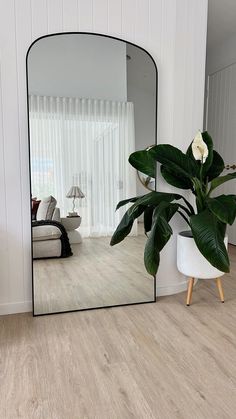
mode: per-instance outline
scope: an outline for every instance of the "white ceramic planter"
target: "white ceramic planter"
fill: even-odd
[[[178,234],[177,241],[177,266],[179,271],[185,275],[192,278],[207,279],[218,278],[225,274],[212,266],[199,251],[192,236],[191,231],[183,231]],[[228,243],[228,237],[226,236],[224,241],[227,249]]]

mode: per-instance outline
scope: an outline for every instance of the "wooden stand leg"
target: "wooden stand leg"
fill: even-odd
[[[194,283],[194,278],[190,278],[189,281],[187,294],[187,298],[186,305],[189,306],[191,302],[192,296],[193,287]]]
[[[222,303],[224,303],[224,294],[222,285],[221,278],[217,278],[216,281],[220,297]]]

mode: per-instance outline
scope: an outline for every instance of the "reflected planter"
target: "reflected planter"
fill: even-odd
[[[207,279],[211,279],[220,277],[224,275],[224,273],[211,265],[207,260],[200,252],[197,247],[193,238],[191,231],[183,231],[178,234],[177,239],[177,267],[180,272],[185,275],[192,278]],[[228,236],[225,236],[224,242],[226,247],[228,247]]]

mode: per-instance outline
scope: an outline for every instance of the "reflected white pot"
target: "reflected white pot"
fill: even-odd
[[[211,279],[215,278],[220,277],[225,273],[213,267],[207,260],[200,252],[197,247],[193,238],[191,231],[183,231],[178,234],[177,239],[177,266],[179,271],[183,274],[189,277],[203,279]],[[227,249],[228,246],[228,236],[225,236],[224,242]]]

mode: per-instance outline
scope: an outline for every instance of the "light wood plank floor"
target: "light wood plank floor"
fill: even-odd
[[[150,301],[154,301],[154,280],[145,270],[143,259],[143,253],[146,241],[145,235],[140,233],[138,236],[128,236],[125,241],[113,247],[109,245],[110,237],[92,238],[85,238],[81,244],[72,245],[73,256],[68,258],[34,260],[34,279],[35,313],[38,314],[106,306]]]
[[[215,284],[211,280],[199,282],[193,292],[193,301],[190,307],[185,306],[185,293],[160,298],[157,303],[33,318],[27,314],[0,317],[0,419],[198,419],[235,419],[236,413],[236,248],[231,248],[232,272],[223,279],[225,294],[225,304],[220,303]]]

